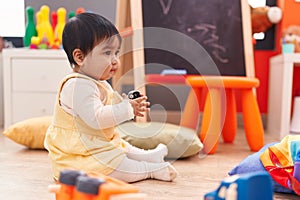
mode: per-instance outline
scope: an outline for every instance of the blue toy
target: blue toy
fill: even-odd
[[[253,172],[251,173],[243,174],[231,176],[223,180],[218,188],[214,191],[205,194],[204,199],[207,200],[273,200],[273,192],[271,179],[270,175],[266,172]]]

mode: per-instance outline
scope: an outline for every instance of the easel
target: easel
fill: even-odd
[[[143,29],[142,0],[117,0],[116,19],[116,26],[120,32],[120,34],[123,38],[123,43],[121,49],[121,57],[120,55],[121,68],[117,72],[115,76],[112,81],[113,86],[117,91],[122,92],[122,85],[127,83],[132,83],[135,90],[139,90],[141,93],[146,94],[145,83],[145,71],[144,67],[145,63],[144,58],[144,41],[142,27]],[[146,117],[137,119],[137,121],[146,121]]]
[[[128,78],[133,78],[134,89],[137,89],[145,95],[145,76],[144,63],[145,65],[144,56],[143,43],[144,43],[142,30],[143,26],[142,17],[142,0],[118,0],[117,3],[116,22],[116,26],[119,30],[122,37],[123,37],[123,41],[120,60],[121,62],[121,66],[113,80],[113,85],[115,89],[120,90],[123,82],[129,82]]]

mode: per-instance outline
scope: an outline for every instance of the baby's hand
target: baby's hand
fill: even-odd
[[[150,102],[147,102],[147,96],[143,95],[145,94],[140,94],[140,97],[134,99],[130,99],[129,101],[131,105],[132,106],[134,111],[134,115],[139,117],[143,117],[145,115],[141,112],[148,112],[151,110],[148,107],[150,106]]]

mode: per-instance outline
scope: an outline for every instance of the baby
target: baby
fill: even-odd
[[[70,19],[70,21],[65,25],[62,38],[63,47],[74,72],[66,76],[62,81],[59,88],[54,113],[54,119],[47,132],[45,140],[45,147],[48,151],[53,166],[54,176],[57,179],[61,170],[68,168],[73,169],[82,170],[88,172],[99,172],[127,182],[134,182],[151,178],[166,181],[173,181],[177,175],[177,171],[169,162],[165,162],[164,159],[168,152],[166,145],[162,144],[151,150],[145,150],[137,148],[122,140],[119,135],[115,132],[114,127],[137,116],[144,116],[143,113],[149,111],[149,103],[146,96],[142,94],[137,99],[129,99],[125,96],[121,97],[118,93],[113,90],[107,80],[113,77],[120,66],[119,53],[122,40],[115,26],[109,21],[100,15],[93,13],[81,13]]]

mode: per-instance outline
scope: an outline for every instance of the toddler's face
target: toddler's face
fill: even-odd
[[[120,65],[119,54],[120,48],[120,44],[119,39],[115,36],[114,36],[102,42],[96,46],[94,48],[84,59],[83,64],[80,68],[79,71],[97,80],[107,80],[111,78],[116,72],[118,69]]]

